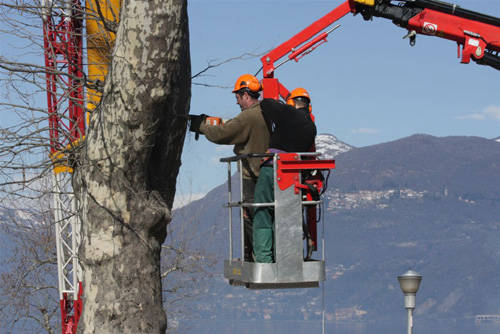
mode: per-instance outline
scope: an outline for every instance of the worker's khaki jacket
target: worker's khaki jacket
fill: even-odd
[[[218,144],[235,144],[233,152],[237,155],[252,153],[264,153],[268,148],[270,139],[270,135],[260,107],[260,102],[246,109],[245,109],[236,117],[220,125],[213,126],[202,123],[199,130],[205,135],[208,140]],[[249,159],[249,164],[255,176],[258,176],[260,167],[260,158]],[[251,174],[244,166],[242,175],[246,178],[252,178]]]

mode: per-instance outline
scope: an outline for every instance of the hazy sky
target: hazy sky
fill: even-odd
[[[334,134],[340,139],[354,146],[365,146],[389,141],[417,133],[424,133],[437,136],[466,135],[491,138],[500,136],[500,71],[473,63],[464,66],[457,58],[457,43],[435,37],[417,36],[416,47],[410,47],[408,40],[401,40],[407,30],[395,26],[390,20],[378,18],[366,23],[361,17],[349,14],[338,22],[342,26],[329,36],[329,42],[321,46],[298,63],[289,62],[275,72],[277,78],[290,89],[301,86],[309,90],[319,132]],[[236,1],[190,0],[189,7],[192,69],[193,74],[205,68],[208,63],[215,63],[247,53],[259,55],[275,47],[343,2],[339,0],[321,1]],[[195,79],[194,83],[204,83],[227,88],[210,88],[193,85],[191,114],[204,113],[230,119],[240,112],[231,90],[237,77],[244,73],[256,73],[261,65],[259,57],[251,57],[244,60],[238,60],[208,71],[204,77]],[[226,179],[226,167],[217,161],[220,157],[232,155],[231,147],[212,144],[202,137],[196,142],[192,134],[188,134],[183,155],[183,164],[179,178],[179,195],[206,192]],[[461,0],[456,3],[465,8],[500,17],[500,0]]]

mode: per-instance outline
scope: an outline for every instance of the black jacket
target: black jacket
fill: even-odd
[[[310,116],[309,110],[305,108],[298,109],[273,99],[264,99],[260,102],[263,115],[271,135],[269,147],[289,152],[309,152],[314,143],[316,134],[316,127]]]

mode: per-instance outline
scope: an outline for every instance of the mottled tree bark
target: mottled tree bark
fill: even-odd
[[[82,242],[79,252],[83,269],[84,306],[79,328],[79,333],[163,333],[166,329],[166,316],[163,309],[160,273],[160,249],[166,235],[166,227],[169,221],[185,132],[190,94],[190,71],[187,0],[124,0],[114,53],[101,104],[92,115],[87,135],[85,148],[74,176],[74,186],[82,208]]]

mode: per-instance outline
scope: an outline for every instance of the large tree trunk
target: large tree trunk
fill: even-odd
[[[166,227],[169,222],[183,143],[190,96],[190,69],[187,0],[125,0],[122,7],[115,49],[101,104],[92,116],[86,139],[86,146],[75,172],[74,185],[82,207],[82,241],[79,253],[83,269],[84,307],[79,326],[79,333],[163,333],[166,329],[166,316],[163,309],[160,270],[160,249],[166,235]]]

